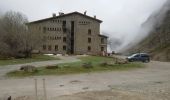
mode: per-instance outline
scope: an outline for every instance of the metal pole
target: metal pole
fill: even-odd
[[[44,100],[47,100],[47,96],[46,89],[45,79],[43,79],[43,84],[44,96]]]
[[[33,79],[35,80],[35,100],[38,100],[37,87],[37,79]]]

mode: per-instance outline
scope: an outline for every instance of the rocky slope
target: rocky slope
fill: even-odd
[[[150,34],[145,37],[147,38],[145,38],[140,42],[129,50],[131,52],[146,52],[150,53],[153,59],[155,60],[166,61],[170,61],[170,1],[166,1],[168,2],[157,12],[153,14],[147,19],[145,23],[142,24],[143,29],[150,28],[148,29],[153,29],[149,32]]]

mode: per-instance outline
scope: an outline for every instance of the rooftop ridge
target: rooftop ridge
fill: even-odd
[[[79,12],[75,11],[76,12],[73,12],[65,14],[64,13],[60,15],[56,16],[53,16],[51,17],[38,20],[27,23],[28,24],[38,23],[41,22],[49,20],[56,18],[58,18],[68,16],[73,14],[77,14],[91,19],[94,20],[99,21],[97,22],[102,23],[102,20],[97,19],[94,17],[89,16],[85,14],[83,14]]]

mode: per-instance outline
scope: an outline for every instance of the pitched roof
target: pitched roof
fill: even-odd
[[[30,22],[27,24],[37,23],[49,20],[57,18],[59,18],[72,15],[75,14],[77,14],[85,17],[99,22],[99,23],[103,22],[100,20],[87,15],[85,15],[79,12],[71,12],[73,13],[69,13],[57,16],[53,17],[51,17],[39,20],[31,22]]]

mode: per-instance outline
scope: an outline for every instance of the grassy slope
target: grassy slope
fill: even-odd
[[[58,58],[51,57],[46,55],[33,55],[33,57],[32,58],[28,58],[24,59],[25,58],[19,59],[14,59],[4,60],[0,60],[0,65],[7,65],[20,64],[33,62],[40,61],[54,60],[58,60]]]
[[[43,75],[63,75],[68,74],[85,73],[101,71],[110,71],[117,70],[119,71],[132,69],[136,68],[140,68],[144,67],[143,64],[139,63],[131,63],[122,65],[118,65],[117,63],[117,65],[107,66],[101,66],[100,63],[103,62],[107,61],[112,62],[115,60],[112,58],[101,57],[89,56],[90,57],[85,57],[79,58],[83,61],[74,63],[60,64],[59,67],[61,68],[57,69],[47,69],[44,67],[40,68],[39,67],[37,72],[30,73],[28,73],[21,71],[14,71],[7,74],[9,76],[25,77],[26,76]],[[88,68],[90,69],[84,68],[82,67],[82,63],[84,63],[85,62],[91,62],[93,66],[93,68]]]

